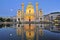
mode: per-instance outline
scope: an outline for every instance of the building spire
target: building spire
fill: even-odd
[[[22,5],[22,12],[24,12],[24,3],[22,3],[21,7]]]
[[[38,13],[38,2],[36,2],[36,13]]]
[[[24,3],[21,4],[22,8],[22,15],[21,13],[22,16],[20,17],[24,18]]]
[[[38,18],[38,14],[39,16],[38,11],[38,2],[36,2],[36,15],[37,17],[35,18]]]

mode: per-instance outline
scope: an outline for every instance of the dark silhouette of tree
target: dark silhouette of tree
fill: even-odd
[[[0,18],[0,22],[5,22],[5,19],[1,17]]]
[[[5,22],[11,22],[13,21],[9,18],[5,20],[7,21]]]

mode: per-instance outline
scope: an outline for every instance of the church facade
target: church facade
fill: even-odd
[[[29,2],[26,8],[26,11],[24,11],[24,3],[21,4],[22,8],[20,11],[20,8],[17,12],[17,17],[16,15],[17,21],[17,22],[22,21],[20,22],[27,21],[42,21],[43,20],[43,16],[42,9],[39,10],[38,5],[39,5],[37,1],[36,4],[36,11],[34,11],[34,7],[31,2]]]

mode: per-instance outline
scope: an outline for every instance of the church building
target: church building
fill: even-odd
[[[21,4],[22,8],[21,10],[19,9],[18,8],[17,15],[17,22],[22,21],[20,22],[29,21],[42,21],[43,20],[43,16],[42,9],[39,10],[38,6],[39,6],[38,2],[36,2],[36,8],[35,6],[36,10],[37,11],[34,11],[34,7],[31,2],[29,2],[26,8],[26,11],[24,11],[24,3]]]

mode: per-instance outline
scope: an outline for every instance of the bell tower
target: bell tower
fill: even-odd
[[[21,20],[21,12],[20,8],[17,12],[17,22],[20,22]]]
[[[43,19],[43,13],[41,8],[39,11],[39,20],[42,21]]]

